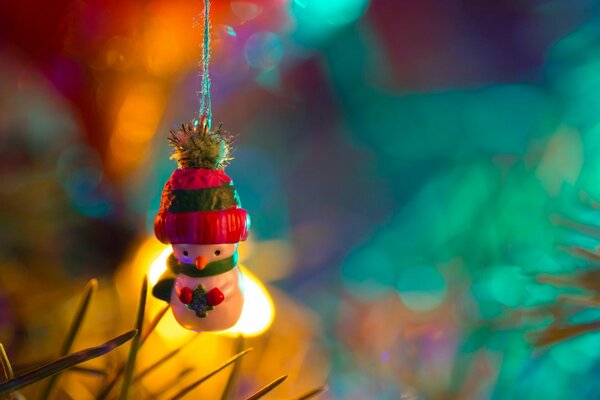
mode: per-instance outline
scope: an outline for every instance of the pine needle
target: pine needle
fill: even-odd
[[[83,373],[84,374],[105,377],[109,374],[103,369],[86,367],[79,366],[75,366],[70,369],[71,372]]]
[[[133,339],[131,345],[127,363],[125,366],[123,382],[118,400],[126,400],[131,385],[137,354],[140,347],[141,335],[143,324],[147,294],[148,286],[148,280],[146,275],[143,280],[140,297],[136,319],[135,326],[138,333]]]
[[[168,353],[164,356],[135,376],[133,380],[134,383],[142,379],[148,374],[156,369],[165,363],[179,353],[183,349],[201,335],[197,334],[181,346]]]
[[[58,354],[59,357],[66,355],[71,351],[74,342],[81,327],[90,304],[97,290],[97,279],[91,279],[87,284],[84,289],[83,295],[64,341]],[[41,393],[40,398],[44,400],[49,398],[53,395],[60,374],[51,376]]]
[[[168,353],[164,356],[148,367],[144,370],[140,372],[133,378],[133,382],[135,383],[142,379],[147,375],[165,363],[176,355],[181,351],[177,348]]]
[[[101,400],[105,399],[110,393],[113,388],[116,384],[118,380],[124,372],[125,364],[121,364],[114,373],[111,377],[106,385],[104,386],[96,397],[96,400]],[[169,309],[169,304],[158,312],[157,315],[153,318],[141,340],[140,345],[140,349],[145,342]]]
[[[294,400],[307,400],[316,396],[328,390],[328,385],[324,385],[310,390],[294,398]]]
[[[2,343],[0,343],[0,363],[2,367],[3,375],[2,379],[0,379],[0,382],[6,381],[12,379],[14,376],[14,374],[12,366]],[[25,399],[20,392],[14,391],[8,395],[9,400],[14,400]]]
[[[150,323],[142,336],[140,346],[144,345],[143,344],[153,332],[170,307],[171,306],[167,305],[159,311]]]
[[[78,352],[70,354],[26,373],[15,377],[1,384],[0,385],[0,396],[29,385],[70,368],[76,365],[101,356],[111,351],[130,340],[137,335],[137,330],[132,330],[114,338],[99,346],[88,348]]]
[[[528,337],[532,342],[535,347],[542,347],[551,345],[563,341],[568,340],[576,336],[590,332],[600,330],[600,321],[595,321],[576,325],[556,326],[551,326],[541,332],[529,334]]]
[[[265,395],[271,391],[287,379],[288,375],[283,375],[267,385],[260,389],[252,395],[247,398],[246,400],[256,400],[261,398]]]
[[[235,362],[240,358],[252,350],[252,348],[249,348],[235,355],[228,360],[219,367],[203,377],[189,385],[184,388],[174,396],[170,400],[177,400],[182,398],[198,386],[231,364]]]
[[[156,392],[152,394],[151,398],[155,399],[160,398],[163,394],[168,392],[176,386],[180,382],[181,382],[184,377],[188,375],[196,369],[192,367],[187,367],[180,372],[174,379],[166,384]]]
[[[561,295],[558,299],[565,302],[578,306],[585,307],[600,308],[600,297],[581,296],[565,295]]]
[[[2,366],[3,376],[4,374],[3,380],[6,381],[12,379],[13,379],[14,375],[13,370],[11,364],[4,347],[2,343],[0,343],[0,361]]]
[[[222,391],[221,400],[227,400],[231,398],[234,391],[237,378],[241,366],[241,362],[237,362],[239,363],[235,363],[229,376],[225,387],[223,393]],[[239,334],[236,339],[236,354],[242,351],[244,347],[245,343],[244,336],[241,334]]]

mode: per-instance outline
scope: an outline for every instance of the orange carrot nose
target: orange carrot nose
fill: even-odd
[[[208,261],[206,257],[202,256],[198,256],[195,260],[195,264],[197,269],[199,270],[203,270],[206,266],[208,263]]]

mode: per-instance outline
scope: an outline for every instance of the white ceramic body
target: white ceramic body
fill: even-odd
[[[243,276],[237,266],[231,270],[222,274],[206,277],[191,277],[181,274],[177,278],[171,294],[170,304],[173,314],[180,325],[187,329],[198,331],[219,331],[228,329],[234,326],[239,319],[242,311],[244,301],[243,290]],[[217,287],[223,294],[224,298],[223,302],[213,307],[213,310],[207,311],[206,317],[197,317],[195,311],[188,309],[186,304],[182,303],[179,299],[178,294],[183,287],[188,287],[194,290],[199,284],[203,286],[207,292]]]

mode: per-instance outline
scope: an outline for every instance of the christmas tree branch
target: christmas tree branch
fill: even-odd
[[[4,381],[8,380],[13,379],[14,375],[12,367],[9,359],[6,353],[4,346],[0,342],[0,362],[2,366],[3,374],[3,379]]]
[[[105,370],[97,368],[84,367],[80,366],[75,366],[70,369],[71,373],[72,372],[84,373],[85,374],[104,377],[108,376],[108,374]]]
[[[4,395],[24,387],[61,372],[83,362],[99,357],[115,349],[130,340],[137,335],[137,330],[131,330],[99,346],[88,348],[78,352],[65,356],[31,371],[15,377],[7,381],[0,384],[0,395]]]
[[[102,389],[98,395],[96,396],[96,400],[101,400],[105,399],[109,394],[123,373],[124,372],[125,364],[121,364],[106,385]],[[142,337],[140,344],[140,349],[145,342],[154,330],[160,321],[164,316],[170,307],[167,305],[155,316],[149,325],[145,333]]]
[[[600,308],[600,297],[579,296],[567,295],[559,295],[559,301],[563,301],[577,306],[585,307]]]
[[[1,342],[0,345],[0,364],[2,365],[3,377],[0,381],[6,381],[12,379],[14,376],[12,366],[4,348]],[[14,400],[19,397],[15,395],[15,391],[9,395],[9,399]]]
[[[256,392],[247,398],[246,400],[256,400],[261,398],[265,395],[271,391],[287,379],[288,375],[283,375],[267,385],[260,389]]]
[[[97,289],[97,279],[92,279],[87,283],[81,300],[72,322],[58,355],[60,357],[67,355],[72,349],[73,344],[82,325],[85,316]],[[57,374],[52,376],[42,390],[40,397],[41,399],[46,400],[52,396],[60,375]]]
[[[196,334],[189,340],[181,346],[168,353],[157,361],[135,376],[133,380],[134,383],[140,380],[145,377],[145,376],[159,367],[179,353],[183,349],[188,345],[194,341],[200,334]]]
[[[152,395],[151,398],[160,398],[165,393],[177,386],[178,383],[181,382],[184,377],[196,370],[192,367],[187,367],[180,372],[176,377],[166,384]]]
[[[171,400],[177,400],[182,398],[198,386],[222,370],[231,364],[235,362],[240,358],[245,355],[253,349],[249,348],[235,355],[228,360],[219,367],[203,377],[189,385],[184,388],[171,398]]]
[[[239,363],[235,363],[229,376],[225,387],[223,393],[222,391],[221,400],[227,400],[231,398],[235,387],[235,383],[240,370],[241,362],[237,362]],[[236,339],[236,353],[241,352],[244,347],[245,343],[244,336],[241,334],[239,334]]]
[[[132,341],[128,358],[124,371],[124,378],[119,397],[119,400],[126,400],[128,392],[132,382],[133,375],[137,354],[139,350],[141,342],[141,337],[144,317],[148,286],[148,280],[146,275],[143,280],[135,324],[138,334],[134,337]]]
[[[160,310],[150,323],[147,328],[145,333],[143,335],[141,340],[140,347],[141,347],[148,338],[153,332],[161,320],[169,309],[169,305],[166,305]]]
[[[542,347],[552,345],[572,338],[579,335],[593,331],[600,330],[600,320],[586,323],[570,325],[558,325],[560,326],[553,325],[540,332],[529,334],[528,337],[533,343],[534,347]]]
[[[328,385],[324,385],[310,390],[294,398],[294,400],[307,400],[316,396],[328,390]]]

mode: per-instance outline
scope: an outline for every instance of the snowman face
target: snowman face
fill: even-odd
[[[238,243],[224,244],[208,244],[204,245],[192,244],[178,244],[172,245],[175,257],[181,262],[189,264],[194,264],[199,257],[202,257],[204,263],[208,263],[231,257],[237,248]]]

